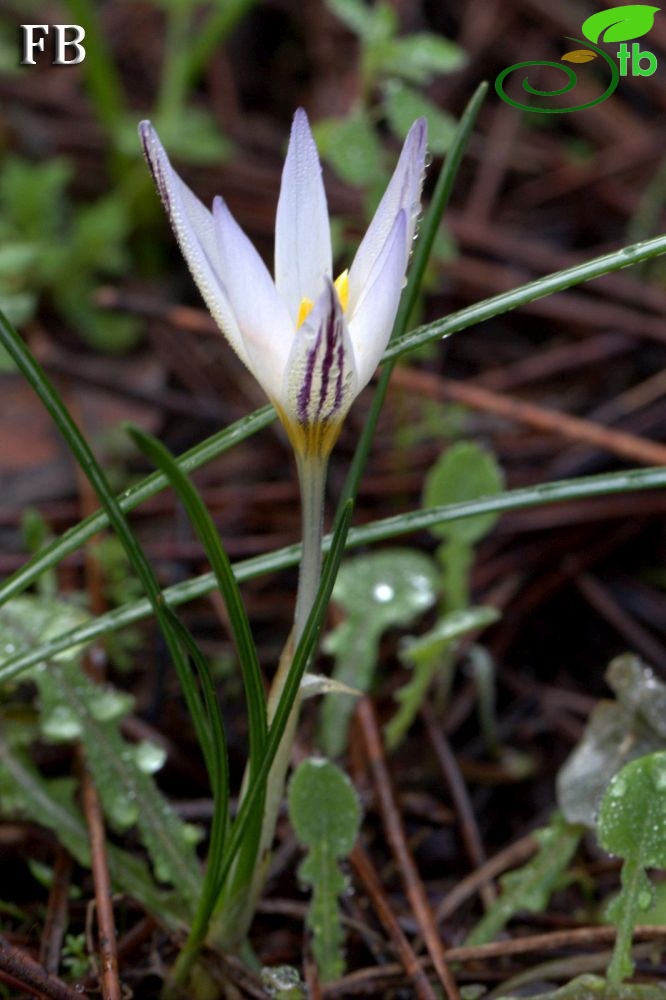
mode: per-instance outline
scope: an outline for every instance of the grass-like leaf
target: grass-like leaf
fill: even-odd
[[[347,548],[360,547],[431,528],[435,525],[488,513],[498,514],[562,502],[666,487],[666,468],[654,467],[599,475],[532,486],[505,492],[497,495],[431,509],[418,509],[351,529],[347,539]],[[72,646],[145,619],[151,614],[151,602],[144,599],[123,606],[42,644],[31,652],[12,657],[0,669],[0,683],[12,678],[36,663]],[[272,552],[234,563],[234,575],[239,583],[299,564],[301,545],[291,545]],[[207,573],[167,588],[163,592],[166,604],[175,607],[206,595],[216,588],[217,582],[213,573]],[[331,543],[331,536],[326,536],[323,545],[327,550]]]
[[[479,86],[466,108],[459,122],[450,148],[437,180],[431,202],[421,227],[410,269],[406,288],[402,294],[388,349],[383,358],[384,364],[373,397],[372,404],[359,439],[341,495],[335,519],[340,517],[346,501],[355,498],[367,461],[381,410],[384,403],[391,375],[400,353],[390,354],[391,344],[403,340],[408,321],[417,300],[432,248],[455,182],[461,161],[477,116],[488,89],[486,83]]]
[[[251,777],[263,750],[267,732],[267,726],[264,690],[258,658],[249,623],[232,566],[221,542],[213,520],[200,495],[189,478],[179,467],[174,457],[164,445],[152,436],[136,428],[131,428],[130,433],[141,449],[167,477],[186,510],[192,524],[205,550],[226,605],[231,629],[241,667],[248,710]]]
[[[299,642],[295,650],[291,666],[271,724],[261,762],[253,781],[249,783],[225,846],[224,855],[217,873],[215,899],[219,898],[232,865],[244,838],[262,819],[265,783],[279,748],[301,685],[302,680],[318,639],[340,564],[344,555],[346,540],[351,520],[353,504],[348,500],[332,537],[329,551],[323,566],[319,588]],[[184,983],[204,941],[214,906],[200,907],[186,943],[174,967],[173,982],[176,987]]]
[[[249,737],[249,782],[253,783],[261,761],[267,735],[266,705],[260,667],[248,620],[234,573],[211,516],[196,488],[166,447],[152,436],[136,428],[131,428],[130,433],[141,449],[167,477],[186,510],[192,524],[206,552],[225,603],[242,673],[248,713]],[[199,910],[206,915],[211,911],[216,899],[215,885],[225,839],[228,790],[228,776],[225,762],[223,775],[218,767],[209,767],[215,810],[211,833],[211,843],[204,889],[199,902]],[[214,693],[208,691],[207,706],[218,722],[217,735],[224,741],[221,721]],[[190,652],[195,658],[198,653],[197,647],[190,643]],[[217,780],[223,778],[224,787],[218,789]],[[222,808],[217,800],[221,795],[224,801]],[[263,798],[257,812],[263,811]],[[215,745],[215,733],[211,739]]]
[[[605,275],[617,270],[642,262],[666,252],[666,235],[661,235],[652,239],[639,242],[585,262],[545,276],[506,292],[501,293],[428,324],[423,325],[392,341],[384,355],[384,361],[398,357],[433,341],[447,338],[453,334],[542,298]]]
[[[90,448],[46,374],[27,348],[22,339],[3,314],[0,312],[0,340],[13,360],[37,394],[61,433],[104,508],[110,523],[114,528],[136,573],[143,585],[174,663],[194,726],[207,763],[212,760],[214,749],[211,745],[210,722],[206,715],[206,706],[201,702],[198,689],[182,646],[182,628],[175,626],[175,614],[166,604],[158,582],[148,561],[114,495],[103,472]]]
[[[26,589],[43,573],[77,550],[89,539],[109,526],[109,518],[105,509],[100,509],[68,530],[59,538],[44,547],[22,567],[4,580],[0,587],[0,604]],[[272,406],[265,406],[208,438],[183,454],[177,460],[180,468],[187,473],[199,468],[269,425],[277,416]],[[168,486],[168,478],[162,473],[156,472],[120,494],[116,499],[119,507],[125,513],[133,510]]]

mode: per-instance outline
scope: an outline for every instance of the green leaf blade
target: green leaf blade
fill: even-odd
[[[338,977],[345,971],[342,949],[344,938],[338,907],[338,897],[347,888],[347,881],[338,865],[338,859],[346,857],[352,850],[359,831],[361,814],[358,797],[348,777],[333,764],[322,758],[311,758],[301,763],[290,781],[288,792],[288,804],[290,820],[298,839],[309,848],[309,854],[298,870],[301,879],[312,886],[313,894],[307,923],[313,933],[313,949],[322,981],[326,982]]]
[[[445,451],[431,468],[426,479],[422,501],[424,507],[436,507],[475,499],[500,493],[504,483],[502,471],[493,456],[473,442],[459,442]],[[474,544],[486,535],[494,525],[497,518],[491,515],[443,524],[430,529],[440,537],[467,546]]]
[[[641,913],[650,908],[653,901],[653,891],[645,871],[649,867],[666,868],[666,751],[662,750],[639,758],[627,764],[613,777],[601,802],[597,827],[598,838],[602,848],[624,858],[621,893],[611,906],[608,914],[617,926],[617,935],[612,960],[608,970],[608,980],[613,985],[618,985],[633,973],[631,946],[634,927]]]

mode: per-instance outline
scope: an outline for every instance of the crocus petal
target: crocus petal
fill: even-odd
[[[353,311],[357,303],[392,230],[396,217],[401,210],[405,211],[407,223],[405,234],[403,274],[406,269],[420,206],[420,195],[424,172],[427,131],[426,121],[422,117],[413,124],[405,140],[397,166],[357,252],[349,272],[349,309]]]
[[[248,366],[271,399],[275,401],[281,392],[286,361],[293,343],[294,328],[284,304],[278,295],[272,279],[263,261],[251,242],[235,220],[221,197],[215,197],[213,211],[220,273],[224,275],[225,288],[239,328],[248,358]]]
[[[325,277],[330,278],[332,273],[332,256],[327,204],[322,178],[320,161],[305,111],[299,108],[294,116],[288,149],[283,171],[276,221],[275,246],[275,281],[279,294],[286,303],[293,322],[297,320],[302,299],[316,300],[323,290]]]
[[[337,436],[341,424],[357,392],[357,383],[352,346],[344,316],[337,294],[331,282],[327,279],[325,291],[320,295],[307,319],[297,332],[288,363],[282,395],[281,415],[291,439],[297,450],[326,454]]]
[[[233,348],[244,363],[249,366],[249,359],[244,347],[240,331],[224,286],[218,272],[218,255],[212,214],[181,179],[173,168],[156,132],[149,121],[142,121],[138,127],[147,161],[180,247],[193,277],[210,312]]]
[[[368,383],[379,362],[388,342],[396,315],[404,281],[405,265],[405,241],[408,228],[406,212],[400,209],[381,253],[375,261],[362,293],[349,320],[349,330],[354,352],[358,392]]]

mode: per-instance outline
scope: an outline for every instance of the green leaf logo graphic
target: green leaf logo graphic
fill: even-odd
[[[640,4],[631,4],[600,11],[586,19],[582,26],[582,34],[592,42],[621,42],[638,38],[649,32],[653,25],[655,13],[661,8]]]

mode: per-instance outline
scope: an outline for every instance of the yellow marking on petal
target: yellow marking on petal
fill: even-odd
[[[349,295],[349,286],[348,269],[345,269],[338,277],[335,281],[334,284],[342,310],[345,313],[348,307]]]
[[[296,329],[298,330],[307,318],[312,310],[314,305],[313,299],[303,298],[300,304],[296,324]]]

